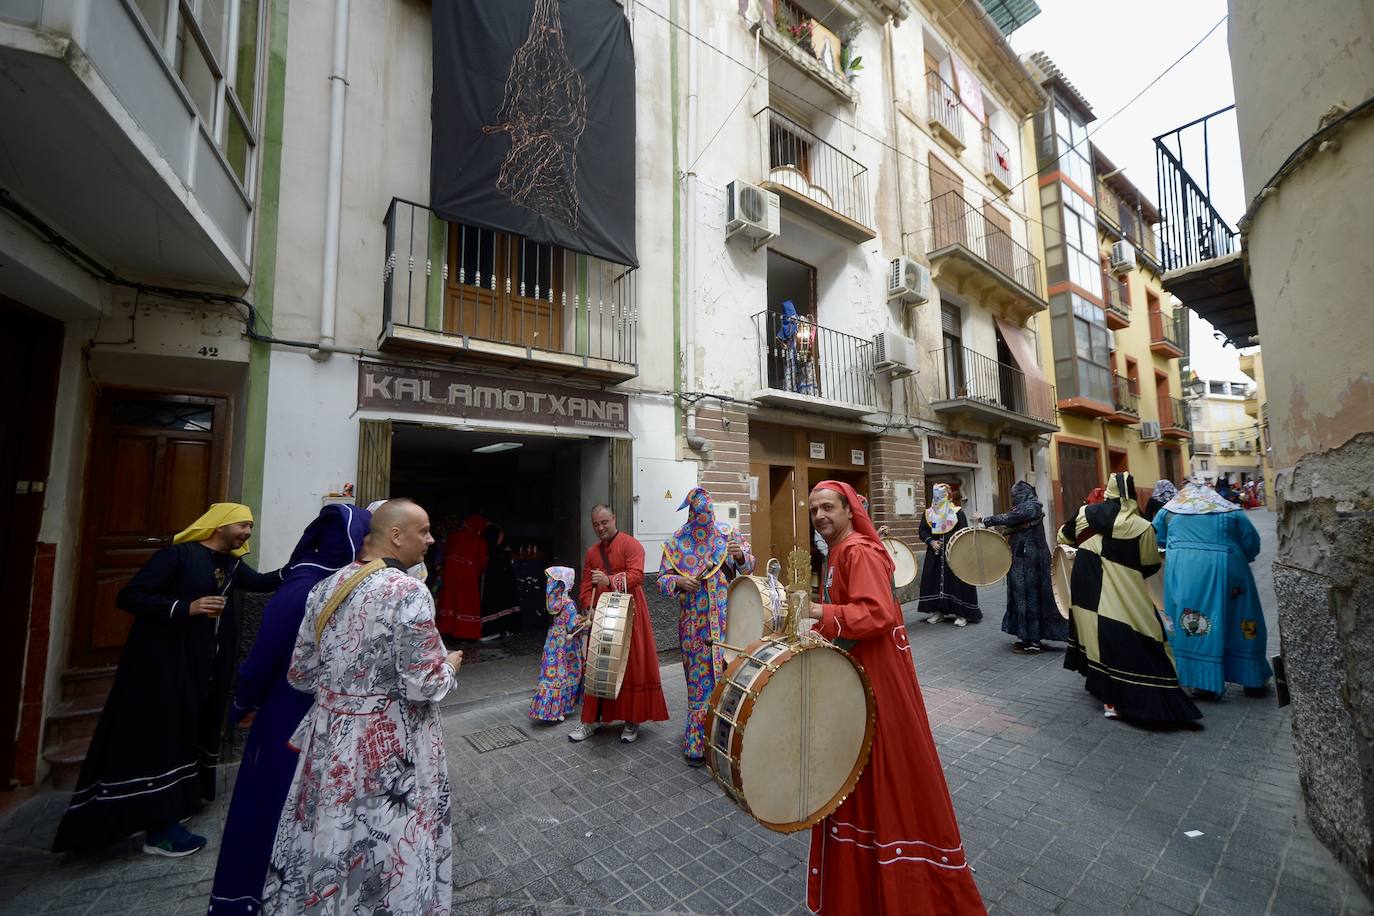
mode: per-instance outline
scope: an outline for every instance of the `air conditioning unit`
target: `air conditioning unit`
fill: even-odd
[[[910,258],[901,257],[891,259],[887,284],[887,296],[888,300],[899,299],[904,303],[919,304],[927,302],[931,295],[932,278],[929,269]]]
[[[780,235],[780,203],[778,195],[743,181],[737,180],[729,183],[727,187],[727,239],[741,234],[753,241],[755,250]]]
[[[1161,429],[1159,421],[1149,420],[1142,420],[1140,426],[1139,433],[1141,441],[1157,441],[1161,439]]]
[[[1122,240],[1113,243],[1111,251],[1110,264],[1112,272],[1123,272],[1135,267],[1137,263],[1136,250],[1130,242]]]
[[[872,342],[874,353],[874,369],[892,369],[895,376],[911,375],[917,373],[917,358],[915,342],[910,338],[891,332],[884,331],[874,336]]]

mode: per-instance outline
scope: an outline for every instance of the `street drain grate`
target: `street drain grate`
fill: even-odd
[[[486,729],[463,736],[478,753],[483,753],[521,743],[528,740],[528,735],[522,731],[512,726],[504,725]]]

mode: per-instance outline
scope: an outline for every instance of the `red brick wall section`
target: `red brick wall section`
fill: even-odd
[[[870,450],[870,491],[868,495],[872,517],[876,525],[888,525],[892,535],[906,541],[918,554],[920,513],[924,510],[924,490],[922,442],[914,436],[890,435],[873,438]],[[895,516],[895,497],[892,480],[912,480],[916,488],[916,515],[899,518]]]
[[[15,768],[16,779],[23,785],[32,785],[36,780],[44,712],[44,695],[50,634],[50,623],[56,544],[39,543],[36,548],[24,682],[21,704]]]
[[[749,468],[749,448],[748,415],[738,407],[722,406],[717,402],[705,401],[697,408],[696,433],[711,442],[713,447],[709,460],[703,464],[700,474],[700,484],[711,492],[716,502],[738,502],[740,506],[741,530],[747,539],[750,532],[750,505],[748,484]]]

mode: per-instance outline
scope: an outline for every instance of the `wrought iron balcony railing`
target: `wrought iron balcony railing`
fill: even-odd
[[[542,354],[558,354],[556,362],[572,364],[568,356],[632,366],[636,363],[638,307],[636,269],[515,235],[443,221],[426,206],[394,197],[387,211],[383,299],[384,336],[392,337],[396,328],[417,331],[428,341],[452,340],[456,347],[470,340],[493,342],[538,361]]]
[[[865,166],[819,138],[809,130],[775,109],[765,107],[755,115],[761,138],[763,180],[793,193],[864,227],[872,227],[867,170]]]
[[[950,134],[961,146],[965,144],[961,103],[955,90],[935,71],[927,71],[926,76],[929,118]]]
[[[1149,317],[1152,346],[1159,345],[1166,345],[1182,350],[1182,341],[1179,319],[1177,315],[1167,314],[1161,311],[1151,311]]]
[[[1113,391],[1114,407],[1118,413],[1139,418],[1139,394],[1132,390],[1132,381],[1123,375],[1113,374]]]
[[[943,373],[941,384],[942,400],[967,399],[974,400],[1043,422],[1052,424],[1056,422],[1054,387],[1048,383],[1029,378],[1021,370],[963,346],[949,346],[933,352],[940,354]]]
[[[1131,313],[1130,295],[1128,282],[1123,279],[1104,273],[1103,278],[1104,295],[1107,311],[1119,320],[1119,326],[1124,327],[1130,323]]]
[[[929,253],[957,245],[966,249],[1013,281],[1024,290],[1039,299],[1044,298],[1038,259],[1027,249],[1013,240],[1004,230],[990,222],[980,210],[970,205],[958,192],[949,191],[933,199],[930,203],[927,236]]]
[[[1208,142],[1208,125],[1211,120],[1234,109],[1231,105],[1154,138],[1157,164],[1157,193],[1162,221],[1158,227],[1163,268],[1168,272],[1237,251],[1237,234],[1220,215],[1211,202],[1210,152]],[[1192,129],[1201,130],[1204,186],[1199,184],[1184,166],[1184,134]]]
[[[984,148],[985,172],[996,180],[1005,188],[1010,189],[1014,185],[1011,168],[1012,157],[1009,146],[988,127],[984,126],[982,131]]]
[[[1165,397],[1158,400],[1159,420],[1162,429],[1182,430],[1187,431],[1191,429],[1191,419],[1188,407],[1183,401],[1177,398]]]
[[[854,405],[874,405],[874,355],[871,341],[820,326],[807,316],[785,317],[781,312],[769,310],[753,315],[760,347],[760,383],[763,388]]]

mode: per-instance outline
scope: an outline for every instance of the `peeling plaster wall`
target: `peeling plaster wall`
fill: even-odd
[[[1293,727],[1306,808],[1315,831],[1369,890],[1374,888],[1374,541],[1374,335],[1365,295],[1374,279],[1368,248],[1374,233],[1374,118],[1351,119],[1326,147],[1301,160],[1254,212],[1245,242],[1259,328],[1264,350],[1280,539],[1275,580],[1281,631],[1294,702]],[[1230,42],[1247,194],[1255,194],[1287,157],[1320,127],[1323,116],[1336,105],[1347,109],[1374,95],[1374,10],[1370,2],[1317,4],[1321,11],[1277,0],[1232,4]]]

